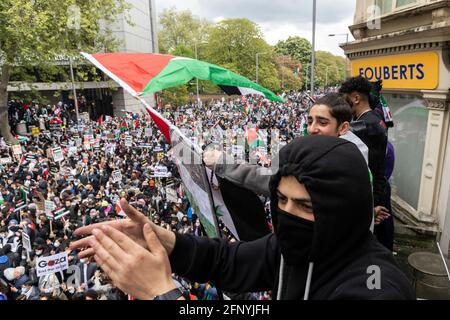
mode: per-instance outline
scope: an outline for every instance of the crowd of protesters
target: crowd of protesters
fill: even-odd
[[[170,146],[145,112],[138,114],[129,113],[124,117],[102,117],[98,119],[76,123],[69,107],[61,103],[54,106],[41,106],[37,104],[27,104],[22,101],[11,101],[9,109],[10,124],[13,129],[21,122],[26,124],[26,134],[19,134],[20,148],[8,146],[0,139],[0,202],[1,206],[0,227],[0,299],[17,300],[79,299],[133,299],[116,288],[98,267],[93,259],[79,259],[76,250],[69,250],[69,243],[76,239],[72,234],[76,228],[108,220],[121,219],[125,216],[117,204],[120,198],[125,198],[136,208],[152,219],[154,223],[173,231],[203,236],[205,231],[182,185],[176,166],[168,153]],[[161,113],[189,136],[195,137],[200,145],[204,146],[218,138],[214,131],[233,131],[235,140],[246,128],[256,126],[261,129],[279,129],[281,141],[286,144],[305,130],[306,118],[303,114],[312,102],[306,93],[292,92],[284,95],[285,103],[273,103],[256,96],[210,101],[199,106],[191,104],[177,108],[161,108]],[[76,266],[78,271],[73,273],[70,269],[37,278],[36,269],[36,259],[67,251],[70,266]],[[190,283],[174,275],[174,280],[194,298],[203,299],[218,299],[220,295],[212,284]],[[246,299],[270,299],[267,293],[249,294]],[[31,252],[27,252],[22,241],[25,232],[31,241]],[[165,176],[157,176],[156,168],[166,168]],[[222,228],[230,240],[234,240],[233,235],[221,224]],[[55,206],[48,210],[46,206],[50,201]]]
[[[171,147],[147,113],[136,114],[128,113],[123,117],[102,116],[88,120],[84,118],[76,123],[74,108],[61,103],[45,106],[34,103],[28,104],[21,101],[10,101],[9,106],[9,119],[12,130],[20,142],[19,146],[6,145],[2,137],[0,144],[0,299],[25,300],[50,299],[133,299],[116,288],[96,264],[94,259],[79,259],[77,250],[71,250],[68,245],[78,238],[72,235],[75,229],[100,222],[124,218],[125,214],[118,204],[121,198],[126,198],[128,202],[151,219],[155,224],[175,232],[200,236],[208,235],[201,222],[204,217],[196,215],[196,206],[189,201],[190,194],[184,188],[176,165],[169,151]],[[284,103],[276,103],[255,95],[209,101],[176,107],[159,105],[158,111],[195,143],[204,149],[211,143],[219,144],[223,151],[237,153],[230,147],[239,144],[238,139],[244,138],[243,160],[249,161],[251,156],[255,156],[259,165],[270,166],[272,139],[277,136],[279,146],[286,145],[299,136],[307,135],[308,111],[315,99],[336,89],[317,92],[313,99],[308,92],[283,93]],[[191,283],[173,274],[174,281],[193,299],[217,299],[223,295],[211,284]],[[37,277],[37,259],[64,252],[68,254],[69,269]],[[230,292],[224,295],[242,299],[271,299],[269,292],[234,297]],[[236,241],[235,236],[219,221],[220,233],[230,241]],[[272,227],[268,199],[260,197],[266,209],[268,227]],[[250,130],[254,130],[262,141],[251,148]],[[23,233],[28,236],[31,248],[26,250]]]

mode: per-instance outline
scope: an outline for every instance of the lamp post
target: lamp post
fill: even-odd
[[[200,102],[199,93],[199,81],[197,77],[196,80],[196,88],[197,100],[197,104],[201,103]],[[195,53],[195,59],[198,60],[197,46],[197,42],[194,43]]]
[[[75,83],[74,78],[73,63],[71,55],[69,58],[70,69],[72,86],[73,93],[74,97],[74,101],[76,114],[76,118],[77,124],[79,121],[79,114],[78,99],[77,99]]]
[[[197,99],[197,103],[200,104],[199,91],[199,80],[200,79],[196,78],[196,89]],[[198,44],[204,44],[207,42],[203,42],[199,43],[195,42],[194,44],[195,58],[197,61],[198,59],[198,47],[197,49]]]
[[[349,34],[347,33],[341,33],[339,34],[329,34],[329,37],[342,36],[346,36],[346,45],[348,44]],[[346,66],[345,75],[348,75],[349,68],[349,64],[348,63],[349,61],[346,55]]]
[[[328,72],[329,66],[326,66],[326,77],[325,88],[327,88],[328,84]]]
[[[306,92],[308,90],[309,76],[309,71],[310,65],[308,64],[306,65],[305,82],[305,88]]]
[[[79,32],[81,25],[81,13],[80,8],[76,5],[71,5],[67,10],[68,17],[67,24],[67,29],[74,31]],[[76,120],[78,124],[79,118],[78,98],[77,100],[75,83],[73,67],[73,59],[69,54],[69,61],[71,77],[72,87],[74,97],[74,101],[76,114]],[[79,42],[77,45],[78,52],[80,51],[78,47],[79,47]],[[66,38],[67,36],[67,30],[66,32]]]
[[[267,54],[269,52],[264,52],[260,53],[256,53],[256,82],[258,85],[259,77],[259,55]]]
[[[315,87],[315,48],[316,28],[316,9],[317,5],[316,4],[316,0],[313,0],[313,18],[312,39],[312,49],[311,70],[311,97],[314,98],[315,92],[314,93]]]

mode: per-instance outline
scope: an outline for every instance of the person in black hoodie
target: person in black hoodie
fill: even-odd
[[[313,136],[297,139],[281,150],[279,172],[272,177],[270,184],[272,212],[275,232],[255,241],[229,243],[222,239],[200,238],[188,235],[175,234],[157,227],[125,201],[121,200],[121,206],[131,219],[79,229],[77,235],[93,233],[95,235],[72,244],[72,248],[92,247],[79,255],[95,254],[96,261],[120,289],[140,299],[151,299],[175,289],[169,278],[172,272],[195,282],[204,283],[210,281],[218,288],[228,292],[240,293],[273,290],[276,299],[307,299],[322,300],[353,299],[361,300],[370,299],[414,299],[414,293],[408,280],[396,264],[391,253],[380,244],[369,231],[372,215],[372,194],[369,173],[364,158],[355,145],[345,140],[327,136]]]
[[[379,113],[373,110],[374,98],[371,94],[372,86],[368,80],[360,76],[351,78],[344,82],[339,90],[345,97],[352,109],[353,118],[352,125],[354,132],[366,145],[369,150],[369,167],[373,176],[373,189],[374,207],[375,215],[378,221],[382,221],[390,218],[391,214],[386,207],[390,205],[386,202],[387,184],[385,176],[386,157],[388,136],[386,123]],[[385,242],[380,239],[382,243]]]

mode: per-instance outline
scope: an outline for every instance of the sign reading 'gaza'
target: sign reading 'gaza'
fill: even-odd
[[[383,89],[416,89],[421,90],[425,89],[432,90],[437,88],[439,84],[439,55],[435,52],[424,52],[426,53],[408,54],[404,54],[392,56],[384,56],[373,58],[356,60],[352,61],[352,76],[362,76],[371,81],[383,80]]]
[[[68,268],[68,256],[67,252],[63,252],[52,256],[38,258],[36,264],[37,272],[37,276],[39,277],[65,270]]]

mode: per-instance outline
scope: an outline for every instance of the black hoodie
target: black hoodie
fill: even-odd
[[[372,195],[369,174],[364,158],[354,144],[345,140],[331,137],[314,136],[297,139],[281,150],[279,171],[271,180],[271,198],[274,226],[277,225],[277,197],[276,192],[281,176],[293,176],[304,185],[311,197],[315,219],[312,245],[309,258],[299,265],[289,266],[282,260],[276,233],[252,242],[228,244],[224,241],[177,235],[176,245],[170,258],[174,272],[198,282],[212,281],[220,288],[226,291],[239,293],[273,290],[274,296],[283,299],[303,299],[305,291],[308,272],[312,275],[309,299],[413,299],[414,295],[408,280],[395,263],[391,253],[378,243],[369,230],[372,219]],[[370,290],[367,284],[371,282],[372,271],[374,266],[379,268],[381,289]],[[299,242],[299,246],[311,245]]]

